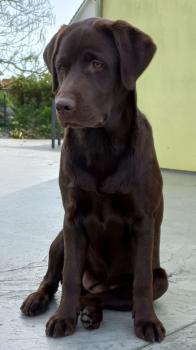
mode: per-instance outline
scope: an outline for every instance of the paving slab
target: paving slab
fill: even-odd
[[[51,179],[58,178],[59,160],[59,147],[51,149],[51,140],[34,140],[4,139],[0,139],[0,196],[6,195],[15,191],[30,187]]]
[[[130,312],[105,311],[103,323],[99,329],[91,332],[84,330],[79,321],[76,333],[72,336],[60,339],[50,339],[45,336],[45,324],[57,307],[60,299],[60,289],[48,311],[43,315],[32,318],[25,317],[20,314],[19,308],[23,300],[27,295],[35,290],[46,270],[48,249],[51,242],[62,226],[63,214],[61,199],[58,184],[59,150],[50,150],[50,140],[0,140],[0,244],[1,248],[0,261],[0,350],[32,350],[36,349],[77,350],[119,350],[134,350],[145,349],[150,350],[165,349],[196,350],[196,344],[196,181],[196,175],[173,172],[163,171],[164,182],[165,214],[162,230],[161,249],[161,256],[162,266],[168,271],[170,283],[169,290],[162,298],[155,302],[155,310],[167,329],[167,338],[160,344],[150,344],[136,338],[133,331],[133,323]]]

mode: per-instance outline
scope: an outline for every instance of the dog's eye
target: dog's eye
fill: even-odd
[[[57,70],[60,74],[65,73],[67,73],[68,69],[69,71],[69,66],[64,64],[61,64],[57,65]]]
[[[63,65],[57,65],[57,70],[59,73],[64,72],[64,68]]]
[[[91,68],[94,70],[98,71],[103,69],[104,67],[104,63],[100,61],[96,60],[92,60],[94,61],[91,61]]]

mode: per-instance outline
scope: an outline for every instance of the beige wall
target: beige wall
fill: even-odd
[[[158,157],[161,167],[175,169],[196,171],[196,0],[103,0],[103,16],[112,19],[124,19],[151,35],[158,47],[158,51],[150,66],[139,80],[137,85],[139,106],[148,117],[153,127],[155,141]]]

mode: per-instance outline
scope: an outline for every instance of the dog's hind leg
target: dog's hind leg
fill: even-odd
[[[99,327],[103,317],[102,313],[102,309],[108,309],[122,311],[127,311],[132,310],[133,298],[133,276],[129,275],[131,277],[127,276],[127,282],[118,287],[114,289],[108,290],[102,293],[92,294],[87,291],[83,290],[83,294],[81,297],[81,321],[84,327],[85,328],[91,330]],[[166,291],[168,287],[168,282],[167,275],[164,269],[160,268],[153,269],[153,300],[160,298]]]
[[[153,300],[159,299],[167,290],[168,288],[168,279],[166,271],[160,267],[161,268],[154,269],[153,272]]]
[[[99,328],[101,322],[103,318],[102,303],[100,298],[98,297],[87,292],[87,294],[82,296],[81,297],[81,313],[80,315],[82,324],[85,329],[91,330]]]
[[[58,288],[59,282],[62,278],[62,273],[64,258],[64,250],[63,231],[61,231],[50,246],[49,255],[48,267],[47,272],[42,281],[36,292],[29,295],[24,301],[20,308],[23,314],[30,316],[34,316],[43,313],[47,308],[53,296]]]
[[[99,327],[103,317],[103,309],[108,309],[124,311],[131,310],[132,308],[132,275],[127,275],[127,280],[123,275],[120,280],[118,279],[114,281],[100,283],[92,288],[91,287],[92,293],[87,290],[83,289],[81,297],[81,321],[85,329],[91,330]],[[119,287],[112,289],[110,284],[113,284],[114,282],[119,283]]]

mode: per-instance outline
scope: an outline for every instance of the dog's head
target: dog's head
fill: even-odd
[[[58,117],[63,127],[69,125],[73,127],[101,127],[110,122],[114,113],[123,113],[123,104],[130,91],[135,89],[135,84],[137,79],[149,64],[154,54],[156,47],[151,38],[144,33],[123,21],[113,21],[97,18],[93,18],[66,26],[62,26],[49,43],[44,52],[44,59],[53,77],[53,91],[55,95],[55,104]]]

